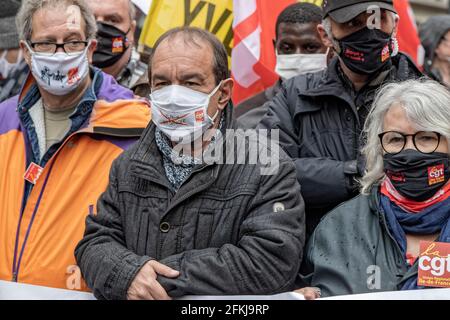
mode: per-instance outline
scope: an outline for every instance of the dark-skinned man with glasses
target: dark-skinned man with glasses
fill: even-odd
[[[74,252],[75,246],[83,236],[86,216],[96,214],[95,206],[97,199],[107,186],[109,170],[114,159],[135,142],[150,120],[148,104],[134,99],[133,93],[120,85],[110,76],[90,65],[96,45],[95,35],[97,30],[94,16],[84,0],[24,0],[17,17],[17,24],[25,59],[31,71],[20,94],[0,104],[0,231],[0,279],[4,280],[65,289],[87,290],[75,261]],[[135,112],[129,112],[130,106]]]
[[[393,83],[386,86],[377,94],[373,108],[366,121],[365,130],[367,141],[363,149],[367,162],[367,171],[360,181],[362,194],[331,211],[319,224],[308,243],[301,277],[306,287],[298,292],[311,291],[313,286],[320,289],[322,296],[369,293],[385,291],[424,289],[418,277],[419,263],[437,273],[448,265],[449,259],[445,257],[433,267],[429,261],[418,260],[424,250],[421,246],[422,241],[443,243],[443,247],[450,242],[450,171],[449,166],[450,120],[450,94],[444,86],[432,80],[411,80],[401,83]]]

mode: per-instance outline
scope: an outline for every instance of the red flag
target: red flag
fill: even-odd
[[[234,36],[234,46],[232,54],[232,72],[235,83],[235,87],[233,100],[236,104],[249,97],[273,85],[278,79],[278,75],[274,72],[276,60],[274,47],[272,41],[275,37],[275,26],[278,15],[289,5],[297,1],[295,0],[279,0],[275,1],[259,0],[233,0],[233,4],[234,20],[233,24]]]
[[[394,5],[397,12],[400,17],[397,39],[398,39],[400,50],[410,56],[420,69],[422,68],[424,63],[424,51],[419,37],[416,23],[414,15],[408,0],[394,0]]]
[[[289,5],[298,0],[279,0],[275,1],[259,0],[233,0],[234,20],[233,24],[234,36],[234,48],[232,52],[232,73],[235,80],[235,87],[233,100],[236,104],[272,86],[277,81],[278,76],[275,72],[276,56],[272,41],[275,37],[275,26],[278,15]],[[419,67],[423,67],[424,52],[420,42],[414,15],[408,0],[394,0],[394,5],[400,17],[399,29],[397,34],[400,50],[410,56]]]

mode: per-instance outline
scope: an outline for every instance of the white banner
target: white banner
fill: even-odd
[[[44,287],[30,285],[3,281],[0,281],[0,300],[95,300],[94,296],[89,293]],[[400,291],[340,296],[318,299],[319,300],[450,300],[450,289],[426,289],[424,290]],[[276,300],[304,300],[303,295],[292,292],[269,296],[187,296],[180,299],[181,300]]]

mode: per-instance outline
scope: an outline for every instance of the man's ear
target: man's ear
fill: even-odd
[[[132,44],[134,45],[135,41],[135,36],[137,25],[137,24],[136,20],[133,20],[131,24],[130,30],[127,36],[127,37]]]
[[[398,33],[399,24],[400,20],[400,16],[397,14],[392,15],[394,16],[394,27],[392,35],[393,38],[397,38],[396,37]]]
[[[333,49],[333,43],[329,37],[323,25],[322,24],[318,24],[317,28],[320,38],[322,42],[325,46],[330,48]]]
[[[234,80],[230,78],[225,80],[222,83],[221,89],[219,91],[218,102],[218,106],[219,110],[224,110],[228,104],[232,97],[233,90],[234,84]]]
[[[26,44],[24,40],[21,40],[19,43],[19,45],[23,53],[25,61],[31,70],[31,53]]]
[[[94,40],[91,40],[90,46],[87,54],[89,63],[92,64],[93,59],[93,55],[97,47],[97,40],[93,39]]]

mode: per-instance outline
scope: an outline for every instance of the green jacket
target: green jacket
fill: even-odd
[[[304,262],[301,269],[300,286],[312,286],[321,288],[322,297],[340,295],[369,293],[400,290],[406,280],[412,277],[417,277],[417,262],[413,267],[409,268],[399,246],[392,236],[388,228],[385,216],[379,204],[379,188],[375,188],[369,196],[361,195],[339,206],[324,217],[313,234],[306,248]]]

